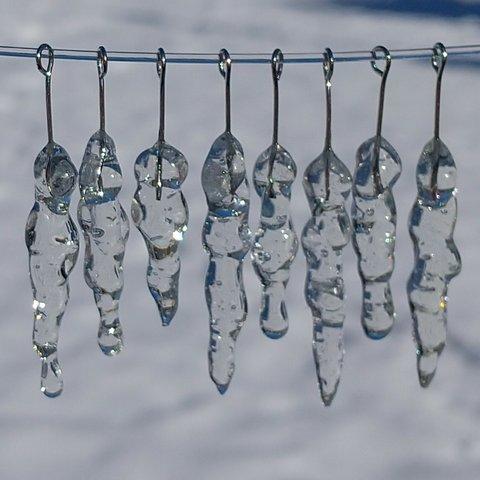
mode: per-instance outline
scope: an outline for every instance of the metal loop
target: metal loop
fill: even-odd
[[[157,73],[160,78],[165,75],[166,61],[166,56],[165,52],[163,48],[159,48],[157,52],[157,64],[156,62]]]
[[[443,70],[447,60],[448,54],[445,46],[441,42],[437,42],[433,47],[433,51],[431,59],[432,65],[437,73],[441,73]]]
[[[229,52],[225,49],[221,49],[219,53],[219,57],[218,66],[220,72],[223,77],[226,78],[230,75],[232,61]]]
[[[271,60],[272,72],[273,77],[278,81],[282,75],[283,69],[284,56],[282,51],[281,50],[277,48],[272,54]]]
[[[392,58],[390,52],[386,47],[380,45],[375,47],[371,51],[372,56],[371,65],[374,71],[382,77],[387,75],[390,69],[391,63]],[[382,70],[377,64],[377,60],[381,60],[385,61],[385,68]],[[379,57],[378,53],[382,53],[384,55],[381,57]]]
[[[103,46],[100,46],[97,51],[97,67],[99,79],[103,79],[107,73],[108,69],[108,58],[106,50]]]
[[[324,54],[323,68],[326,82],[329,83],[333,75],[334,67],[334,62],[335,60],[334,55],[331,49],[330,48],[326,48]]]
[[[36,62],[38,70],[45,76],[51,76],[53,68],[54,62],[54,52],[51,46],[43,42],[38,48],[36,54]],[[46,49],[48,53],[48,64],[46,69],[42,63],[43,53]]]

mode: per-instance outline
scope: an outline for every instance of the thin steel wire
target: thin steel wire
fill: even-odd
[[[172,64],[218,64],[218,52],[197,52],[167,52],[168,62]],[[109,62],[118,62],[150,63],[157,61],[157,52],[139,51],[109,50]],[[55,48],[55,60],[97,61],[97,50],[60,48]],[[430,60],[432,52],[432,47],[400,49],[389,49],[393,60],[417,60],[426,59]],[[271,64],[271,53],[243,52],[231,53],[232,62],[239,64]],[[313,52],[294,52],[284,53],[284,63],[304,64],[313,63],[323,63],[323,52]],[[0,45],[0,56],[20,58],[35,58],[37,47]],[[336,62],[348,62],[371,61],[371,50],[353,50],[334,52]],[[469,45],[461,45],[447,46],[446,48],[450,57],[476,55],[480,54],[480,44],[473,44]]]

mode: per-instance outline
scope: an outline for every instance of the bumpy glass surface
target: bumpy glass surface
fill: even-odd
[[[312,215],[302,231],[302,244],[307,262],[307,272],[305,288],[305,297],[313,315],[313,351],[321,397],[325,405],[330,405],[336,393],[340,378],[344,355],[343,326],[345,318],[343,268],[342,254],[351,237],[351,227],[349,217],[345,207],[345,202],[350,193],[352,181],[351,174],[345,165],[339,160],[331,149],[327,149],[306,168],[303,183]]]
[[[288,331],[288,319],[285,301],[285,292],[290,273],[290,266],[295,258],[298,248],[298,240],[294,230],[289,210],[292,183],[294,182],[297,172],[296,165],[289,153],[281,146],[274,143],[259,156],[254,167],[253,180],[256,192],[262,199],[260,221],[259,227],[255,234],[251,253],[255,271],[262,283],[262,298],[260,314],[260,324],[263,331],[268,337],[276,339],[281,337]],[[271,184],[268,177],[271,168]]]
[[[362,143],[357,151],[356,158],[356,169],[354,179],[352,212],[353,232],[353,245],[358,258],[358,269],[362,281],[363,295],[362,315],[361,320],[364,331],[371,339],[380,339],[387,335],[393,327],[395,316],[395,311],[389,281],[393,272],[397,217],[395,203],[392,190],[401,173],[401,161],[395,149],[384,138],[380,136],[378,163],[375,152],[376,136]]]
[[[89,139],[80,170],[79,182],[80,186],[80,199],[78,207],[78,217],[85,239],[84,277],[88,286],[92,289],[100,317],[100,324],[98,332],[98,344],[105,355],[114,355],[120,351],[123,345],[121,325],[119,319],[119,301],[123,287],[123,263],[126,244],[129,232],[128,218],[117,197],[122,186],[122,172],[116,156],[114,141],[104,131],[99,130]]]
[[[139,155],[135,163],[135,175],[137,182],[137,187],[131,207],[132,219],[144,238],[149,257],[149,261],[147,269],[147,283],[150,291],[157,305],[163,325],[169,325],[177,310],[180,267],[180,259],[178,249],[179,243],[187,229],[188,211],[186,202],[180,187],[187,176],[188,165],[184,156],[175,148],[161,141]]]
[[[453,239],[453,235],[457,213],[457,201],[455,196],[456,170],[454,160],[445,144],[438,137],[425,144],[417,166],[417,183],[418,193],[410,215],[409,230],[414,246],[414,268],[407,285],[408,295],[414,328],[414,335],[417,346],[417,367],[420,384],[425,387],[429,385],[435,373],[439,356],[445,346],[447,321],[447,291],[450,280],[461,272],[461,259]]]
[[[244,288],[242,263],[251,246],[251,233],[248,225],[249,203],[249,188],[245,168],[243,150],[237,139],[229,132],[225,132],[215,140],[205,161],[202,172],[202,185],[207,199],[208,211],[204,225],[202,238],[204,247],[209,254],[210,259],[205,281],[205,294],[210,317],[210,339],[208,355],[210,375],[220,393],[224,393],[228,388],[235,369],[234,357],[235,343],[246,318],[247,312],[247,301]]]
[[[76,185],[77,171],[68,154],[60,145],[50,141],[42,150],[36,158],[34,166],[35,188],[35,202],[27,220],[25,238],[29,254],[29,268],[34,300],[33,305],[34,312],[33,347],[42,360],[41,377],[41,392],[50,397],[58,396],[62,391],[63,387],[62,371],[57,357],[57,350],[60,324],[69,298],[69,290],[68,277],[77,261],[79,246],[78,232],[69,213],[71,195]]]

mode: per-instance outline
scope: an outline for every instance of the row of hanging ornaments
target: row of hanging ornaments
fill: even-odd
[[[401,172],[401,161],[396,151],[381,135],[384,92],[392,57],[387,49],[379,45],[372,50],[371,66],[381,77],[380,94],[376,134],[358,147],[354,177],[334,153],[331,142],[331,82],[335,59],[331,50],[325,49],[323,65],[327,108],[325,144],[322,153],[309,164],[302,180],[312,215],[302,231],[301,241],[307,262],[305,297],[313,317],[313,351],[321,397],[325,405],[331,404],[338,386],[344,357],[343,326],[345,316],[342,252],[352,237],[363,287],[362,326],[371,339],[382,339],[392,330],[395,314],[389,282],[393,269],[396,231],[396,210],[392,189]],[[261,198],[260,227],[253,234],[248,226],[249,190],[242,147],[230,130],[230,81],[232,61],[225,48],[219,52],[218,67],[225,80],[226,130],[214,141],[203,167],[201,179],[209,210],[203,228],[203,244],[210,257],[205,283],[205,293],[210,317],[209,372],[220,393],[225,393],[233,376],[235,343],[246,318],[247,303],[242,276],[242,264],[249,250],[262,287],[260,325],[265,335],[276,340],[287,333],[288,321],[284,296],[299,241],[292,225],[289,209],[291,187],[297,172],[294,160],[278,141],[278,83],[282,73],[283,57],[281,50],[274,50],[271,61],[274,92],[273,142],[256,160],[253,176],[255,190]],[[51,398],[62,393],[62,373],[57,357],[59,326],[69,298],[68,276],[77,262],[79,247],[78,231],[69,213],[70,199],[77,182],[77,171],[65,150],[53,140],[50,90],[54,53],[50,46],[42,43],[36,53],[37,68],[45,75],[48,141],[35,160],[35,202],[26,225],[26,240],[34,299],[33,346],[42,360],[41,391]],[[452,238],[456,219],[455,164],[449,151],[439,137],[441,79],[447,58],[446,48],[439,42],[433,47],[432,64],[437,73],[434,135],[422,151],[417,168],[418,193],[410,217],[409,226],[416,258],[407,288],[417,349],[417,368],[421,386],[428,386],[434,375],[439,355],[445,345],[448,283],[461,269],[461,260]],[[105,355],[114,355],[122,350],[122,331],[118,311],[123,284],[123,259],[129,232],[129,220],[117,197],[123,180],[113,141],[105,130],[104,81],[108,66],[106,50],[100,46],[97,59],[100,99],[100,129],[89,139],[79,173],[80,200],[77,217],[85,239],[84,277],[93,294],[100,316],[98,344]],[[166,52],[159,50],[156,66],[160,81],[160,125],[157,142],[139,155],[135,163],[136,190],[131,208],[132,220],[144,238],[149,258],[146,283],[157,305],[163,325],[169,325],[177,309],[180,266],[178,247],[187,228],[188,208],[180,187],[187,176],[188,162],[178,150],[164,141]],[[353,206],[350,220],[345,204],[353,185]],[[384,60],[383,71],[376,63]],[[41,63],[48,56],[47,68]]]

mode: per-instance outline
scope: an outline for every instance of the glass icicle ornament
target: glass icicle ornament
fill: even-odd
[[[302,244],[307,262],[307,273],[305,287],[305,297],[313,316],[313,353],[316,366],[318,382],[323,403],[327,406],[331,404],[338,388],[344,356],[343,327],[345,317],[343,269],[343,249],[349,243],[351,235],[351,226],[349,217],[345,207],[345,202],[350,193],[352,180],[349,170],[337,157],[333,151],[331,141],[331,81],[334,65],[334,56],[330,49],[325,50],[323,67],[325,76],[326,102],[326,137],[323,152],[306,168],[303,183],[311,212],[311,217],[304,227],[302,234]]]
[[[131,208],[132,219],[144,238],[149,257],[147,272],[147,281],[149,289],[157,305],[163,325],[169,325],[177,310],[180,263],[178,247],[187,229],[188,210],[181,186],[187,175],[189,165],[182,153],[165,141],[165,87],[166,59],[164,49],[159,49],[157,56],[157,72],[160,78],[160,124],[157,142],[139,155],[135,163],[135,175],[137,186]]]
[[[100,120],[100,129],[92,135],[88,142],[81,165],[79,178],[80,192],[80,199],[78,207],[78,217],[85,239],[84,275],[87,285],[92,289],[100,317],[100,323],[98,333],[98,344],[105,355],[114,355],[121,351],[123,345],[122,330],[119,318],[119,301],[123,287],[123,263],[126,244],[129,232],[129,224],[127,216],[117,197],[122,187],[122,172],[116,156],[115,144],[105,130],[104,78],[107,72],[108,60],[104,47],[99,47],[97,64],[99,79]]]
[[[439,356],[445,346],[447,321],[447,291],[449,283],[461,271],[461,258],[453,239],[453,235],[457,214],[456,185],[456,166],[451,154],[439,135],[441,86],[443,72],[447,59],[447,52],[443,44],[438,43],[433,47],[432,64],[437,73],[434,136],[425,146],[421,154],[416,171],[418,193],[410,215],[409,230],[414,246],[414,268],[407,284],[408,297],[413,321],[414,336],[417,348],[417,370],[421,386],[428,387],[435,373]]]
[[[254,167],[253,180],[256,192],[261,198],[261,206],[260,225],[254,237],[252,249],[252,257],[254,269],[262,284],[262,299],[260,315],[260,324],[263,331],[268,337],[276,339],[281,337],[288,331],[288,319],[284,296],[290,273],[290,266],[295,258],[298,248],[298,240],[294,230],[289,209],[291,193],[291,186],[296,176],[297,170],[295,162],[290,155],[278,142],[278,113],[279,101],[278,84],[283,68],[283,53],[277,48],[273,53],[271,62],[274,91],[274,120],[272,144],[259,156]]]
[[[219,56],[219,70],[225,80],[226,122],[226,130],[213,142],[202,169],[202,185],[208,205],[208,212],[203,228],[202,237],[204,248],[209,254],[210,259],[205,281],[205,291],[210,320],[210,339],[208,353],[210,375],[220,393],[224,394],[229,385],[235,369],[234,357],[235,343],[246,318],[247,312],[247,302],[243,281],[243,262],[251,246],[251,233],[248,225],[249,203],[249,188],[246,174],[243,150],[239,142],[231,133],[230,110],[230,89],[231,59],[226,49],[221,49]]]
[[[63,387],[62,371],[57,357],[57,352],[60,324],[69,299],[69,287],[68,278],[77,261],[79,246],[79,242],[77,229],[69,213],[71,195],[76,185],[77,171],[68,154],[63,147],[54,142],[51,106],[51,79],[54,61],[54,52],[48,44],[41,44],[36,53],[37,67],[46,78],[46,103],[48,134],[48,142],[38,155],[34,164],[35,190],[35,202],[28,218],[25,233],[25,239],[29,254],[29,268],[34,300],[33,305],[34,312],[33,347],[42,360],[41,377],[41,390],[47,397],[55,397],[61,394]],[[43,67],[42,62],[45,50],[48,55],[48,68]]]
[[[352,212],[353,232],[353,246],[358,258],[358,268],[362,283],[363,294],[362,317],[362,325],[365,332],[371,339],[380,339],[387,335],[393,327],[395,312],[389,281],[394,269],[394,252],[395,246],[397,214],[392,190],[401,173],[401,161],[398,154],[389,142],[382,137],[382,127],[385,86],[391,63],[390,53],[384,46],[377,46],[372,51],[372,59],[371,64],[375,72],[381,76],[381,80],[376,135],[366,141],[358,148],[356,156],[356,169],[354,177]],[[382,71],[377,63],[379,52],[385,61],[385,67]]]

